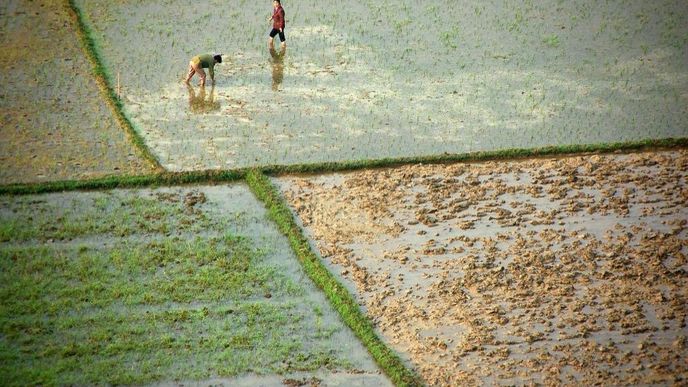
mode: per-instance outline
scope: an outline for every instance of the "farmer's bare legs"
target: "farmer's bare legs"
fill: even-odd
[[[200,78],[200,86],[205,86],[206,82],[206,76],[205,72],[201,66],[199,64],[196,69],[195,69]]]
[[[189,73],[187,77],[185,82],[188,83],[193,76],[194,74],[198,74],[200,78],[200,84],[201,86],[205,86],[206,76],[205,72],[201,66],[199,62],[199,64],[191,63],[190,66]]]
[[[270,37],[268,39],[268,45],[269,49],[274,49],[274,38]],[[284,49],[286,46],[286,41],[282,41],[280,44],[280,47]]]
[[[191,63],[190,62],[188,74],[185,80],[185,84],[189,84],[190,79],[192,78],[196,71],[193,64]]]

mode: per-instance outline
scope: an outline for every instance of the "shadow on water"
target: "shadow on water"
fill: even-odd
[[[206,90],[204,86],[199,86],[198,95],[192,85],[186,85],[189,93],[189,108],[192,113],[201,114],[209,113],[220,109],[220,103],[214,100],[215,86],[212,86],[209,93],[206,93]]]
[[[284,76],[284,59],[286,52],[286,47],[282,46],[279,52],[273,47],[270,48],[272,71],[272,91],[279,91],[279,86],[282,84]]]

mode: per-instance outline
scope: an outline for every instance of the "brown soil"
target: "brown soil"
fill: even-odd
[[[688,151],[679,151],[622,155],[590,156],[476,164],[422,165],[322,177],[294,177],[281,180],[285,194],[327,263],[344,278],[388,342],[404,354],[430,385],[515,383],[574,384],[681,384],[688,381],[688,228]]]
[[[0,59],[0,115],[2,122],[0,129],[0,184],[86,178],[122,174],[141,174],[153,172],[153,168],[141,158],[129,142],[123,129],[119,127],[107,105],[103,101],[91,72],[92,66],[85,58],[74,26],[63,1],[54,0],[34,1],[9,0],[0,5],[0,39],[3,43]]]

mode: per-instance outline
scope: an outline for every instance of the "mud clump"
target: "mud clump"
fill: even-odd
[[[187,193],[184,197],[184,204],[185,208],[189,211],[193,211],[193,210],[197,205],[206,203],[207,198],[203,192],[196,191],[192,191]]]
[[[356,292],[356,296],[387,341],[410,358],[413,365],[430,385],[538,383],[548,385],[609,383],[632,384],[679,384],[688,380],[686,338],[688,313],[688,154],[686,150],[621,155],[589,155],[551,159],[447,165],[420,165],[331,176],[289,178],[282,181],[286,196],[326,259]]]
[[[282,382],[284,386],[291,387],[317,387],[321,386],[322,380],[315,377],[310,377],[312,378],[292,379],[294,378],[284,379]]]

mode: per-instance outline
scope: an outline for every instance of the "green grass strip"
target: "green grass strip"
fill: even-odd
[[[137,176],[114,176],[85,180],[73,180],[50,182],[35,184],[17,184],[0,186],[0,195],[23,195],[40,194],[56,192],[120,189],[127,188],[146,188],[164,186],[178,186],[196,184],[207,184],[232,182],[242,180],[246,174],[246,170],[231,170],[227,171],[215,170],[180,172],[166,172],[157,174]]]
[[[343,172],[364,169],[384,168],[414,164],[435,164],[461,162],[477,162],[495,160],[513,160],[527,158],[574,155],[584,153],[600,153],[625,152],[682,148],[688,147],[688,138],[670,138],[658,140],[645,140],[628,142],[570,145],[523,149],[511,149],[451,154],[447,153],[438,155],[351,161],[288,165],[276,165],[259,167],[262,172],[269,175],[276,175],[305,173],[310,174],[334,172]]]
[[[224,183],[243,179],[249,170],[254,169],[264,174],[273,176],[304,173],[309,174],[352,171],[363,169],[386,168],[414,164],[435,164],[461,162],[478,162],[492,160],[513,160],[538,157],[569,156],[584,153],[593,153],[600,154],[616,152],[653,151],[688,148],[688,137],[678,139],[648,140],[634,142],[625,142],[606,144],[574,145],[526,149],[512,149],[493,151],[398,158],[289,165],[277,165],[227,170],[212,170],[185,172],[166,172],[142,176],[116,176],[87,180],[75,180],[39,183],[0,185],[0,194],[21,195],[80,190],[92,190],[122,188],[135,188],[176,185]]]
[[[138,150],[141,156],[150,163],[157,171],[165,171],[160,162],[152,153],[146,144],[143,138],[134,128],[131,122],[123,112],[123,106],[121,102],[112,87],[107,73],[97,49],[97,45],[92,37],[92,32],[85,22],[81,11],[76,5],[74,0],[65,0],[66,5],[76,27],[77,32],[81,40],[84,51],[87,57],[93,66],[93,74],[107,104],[113,112],[118,123],[126,132],[130,139]]]
[[[246,178],[249,187],[259,200],[263,201],[268,211],[269,216],[277,225],[279,230],[287,237],[292,248],[307,274],[314,282],[320,288],[324,291],[330,302],[340,315],[345,323],[350,327],[366,347],[376,362],[396,386],[420,386],[424,383],[413,371],[405,367],[399,356],[386,345],[375,333],[372,323],[362,312],[359,306],[348,291],[327,269],[313,250],[275,186],[270,181],[268,177],[259,170],[253,170],[247,173]]]

